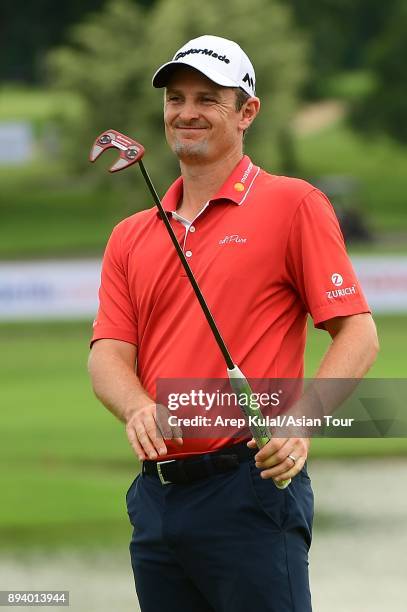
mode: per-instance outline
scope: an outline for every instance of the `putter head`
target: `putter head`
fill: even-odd
[[[118,160],[110,167],[109,172],[115,172],[124,169],[141,160],[145,151],[143,146],[133,139],[113,129],[109,129],[101,133],[96,139],[90,151],[89,160],[92,162],[96,161],[105,150],[116,147],[120,152]]]

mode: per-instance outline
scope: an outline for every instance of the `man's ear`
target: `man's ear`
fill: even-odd
[[[250,97],[243,105],[240,111],[241,117],[239,124],[239,128],[241,128],[243,132],[248,129],[256,117],[259,112],[260,108],[260,102],[259,98],[255,97]]]

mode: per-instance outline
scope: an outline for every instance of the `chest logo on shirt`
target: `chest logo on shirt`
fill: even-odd
[[[227,234],[224,238],[219,241],[219,245],[232,244],[244,244],[247,242],[247,238],[244,238],[236,234],[228,236]]]

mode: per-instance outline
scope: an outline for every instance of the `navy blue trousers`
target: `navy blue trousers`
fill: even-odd
[[[311,612],[311,601],[308,576],[308,552],[310,548],[313,513],[313,495],[309,478],[305,468],[284,491],[277,489],[271,480],[260,479],[259,471],[252,460],[240,464],[236,470],[216,475],[186,485],[176,484],[163,485],[152,476],[141,475],[136,478],[126,495],[128,513],[133,529],[130,551],[137,593],[142,612],[158,612],[164,608],[167,612],[245,612],[256,607],[263,612]]]

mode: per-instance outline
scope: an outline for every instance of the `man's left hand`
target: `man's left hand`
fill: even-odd
[[[302,469],[307,458],[310,442],[310,438],[272,438],[265,446],[261,448],[255,456],[256,467],[261,470],[261,477],[265,479],[271,478],[277,481],[287,480],[296,476]],[[256,441],[252,438],[247,444],[249,448],[256,448]]]

